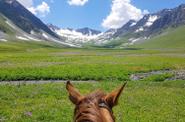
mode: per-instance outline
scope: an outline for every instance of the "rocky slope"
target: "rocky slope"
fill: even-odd
[[[137,22],[131,20],[120,28],[116,29],[115,33],[111,36],[111,40],[113,37],[114,39],[127,38],[128,41],[125,43],[134,44],[134,41],[136,41],[148,39],[152,38],[159,34],[163,33],[166,29],[171,28],[176,28],[180,26],[185,25],[185,4],[184,4],[172,9],[165,9],[160,11],[156,13],[150,14],[145,15],[144,17]]]

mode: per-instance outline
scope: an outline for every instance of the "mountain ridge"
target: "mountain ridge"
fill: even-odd
[[[113,42],[115,40],[120,40],[118,39],[125,38],[122,40],[128,40],[122,43],[125,43],[125,46],[132,44],[133,44],[137,41],[143,40],[147,40],[154,37],[159,34],[164,32],[163,31],[165,30],[172,27],[172,28],[176,28],[182,25],[185,25],[185,4],[182,4],[177,7],[170,9],[164,9],[155,13],[144,15],[144,17],[138,21],[136,22],[135,22],[131,20],[120,28],[116,29],[114,34],[112,34],[111,38],[113,38]],[[128,26],[132,24],[134,23],[134,25],[132,26]],[[109,43],[112,43],[112,41],[109,41]],[[120,43],[121,45],[121,42]]]
[[[31,34],[31,31],[40,32],[40,29],[45,31],[47,33],[55,37],[56,38],[58,38],[58,36],[49,29],[41,20],[36,17],[28,10],[18,2],[15,0],[0,0],[0,12],[9,19],[16,25],[23,30],[29,34]]]
[[[105,32],[100,31],[86,27],[77,29],[67,28],[60,28],[52,24],[46,24],[44,23],[18,2],[15,0],[0,0],[0,12],[6,19],[5,20],[1,18],[0,29],[0,37],[2,40],[6,36],[11,35],[9,34],[14,32],[15,38],[22,40],[40,40],[54,41],[58,43],[65,44],[69,46],[78,47],[83,47],[87,45],[90,46],[99,46],[106,47],[107,44],[111,47],[121,47],[118,45],[124,45],[125,48],[130,45],[134,45],[137,41],[148,40],[162,33],[169,28],[176,28],[182,25],[185,25],[185,4],[182,4],[175,8],[171,9],[164,9],[155,13],[145,15],[138,21],[130,20],[124,25],[120,28],[116,29],[110,29]],[[11,26],[6,28],[5,26]]]

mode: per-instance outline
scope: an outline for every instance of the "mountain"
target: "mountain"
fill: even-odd
[[[92,29],[85,27],[87,28],[76,29],[76,32],[79,32],[83,34],[84,35],[88,35],[89,36],[93,35],[97,35],[101,33],[101,31],[96,30]]]
[[[54,32],[62,38],[63,38],[65,42],[75,44],[79,46],[86,45],[88,43],[95,43],[97,40],[98,36],[102,34],[101,31],[93,30],[95,29],[85,28],[78,29],[66,28],[60,28],[52,24],[48,24],[48,27]]]
[[[156,48],[154,49],[159,48],[157,49],[162,48],[183,48],[184,50],[185,44],[185,33],[184,35],[185,31],[185,24],[184,26],[180,26],[176,28],[169,28],[164,32],[166,33],[162,33],[157,35],[152,38],[144,40],[138,41],[135,42],[134,45],[130,45],[129,47],[136,48]]]
[[[144,31],[147,36],[156,32],[158,32],[169,27],[177,27],[177,26],[185,24],[185,4],[183,4],[178,7],[173,9],[165,9],[156,13],[145,15],[142,19],[138,21],[136,25],[130,28],[131,31],[135,31],[137,32]]]
[[[60,28],[50,23],[48,24],[47,25],[49,29],[50,27],[50,30],[55,31],[55,30],[59,30]]]
[[[15,0],[0,0],[0,40],[15,40],[15,37],[17,40],[30,41],[28,40],[37,41],[44,41],[44,40],[52,42],[59,43],[63,45],[75,47],[80,47],[84,44],[96,39],[98,34],[102,33],[99,31],[88,28],[74,29],[67,28],[65,29],[61,29],[58,27],[51,24],[46,25],[39,19],[23,6],[17,1]]]
[[[57,26],[50,23],[51,24],[47,24],[47,25],[51,30],[55,32],[55,31],[59,30],[63,30],[74,31],[78,33],[81,33],[83,35],[90,36],[97,35],[103,32],[96,30],[95,30],[87,27],[78,29],[67,28],[61,29],[63,28],[57,27]]]
[[[171,9],[164,9],[155,13],[145,15],[138,21],[130,20],[124,25],[120,28],[116,29],[111,29],[104,32],[92,29],[87,27],[78,29],[66,28],[60,28],[52,24],[45,24],[39,19],[18,2],[15,0],[0,0],[0,41],[15,40],[15,39],[19,40],[28,41],[45,41],[50,42],[59,43],[66,46],[75,47],[94,46],[114,48],[116,47],[119,48],[128,47],[135,44],[140,45],[142,41],[142,43],[150,43],[154,42],[158,43],[158,41],[151,41],[157,39],[162,40],[158,38],[164,36],[162,35],[167,35],[169,32],[172,36],[172,29],[175,33],[181,26],[185,25],[185,3],[175,8]],[[178,34],[176,34],[180,37],[184,37]],[[163,39],[167,39],[165,36]],[[177,38],[173,39],[176,40]]]
[[[52,36],[56,38],[58,38],[58,36],[49,29],[41,20],[36,17],[29,11],[25,8],[18,2],[15,0],[0,0],[0,12],[6,17],[10,20],[18,27],[29,34],[34,33],[42,33],[41,30]]]
[[[163,29],[170,26],[177,27],[177,26],[185,24],[185,4],[180,5],[179,7],[172,9],[165,9],[161,11],[156,14],[159,18],[160,19],[157,19],[149,29],[149,31],[156,31],[162,29]]]
[[[172,9],[165,9],[155,13],[145,15],[143,18],[138,21],[131,20],[120,28],[116,29],[112,35],[108,40],[112,40],[107,42],[111,44],[115,42],[117,43],[119,40],[119,44],[115,45],[117,46],[121,46],[120,45],[124,46],[133,45],[135,42],[144,40],[148,40],[163,33],[166,33],[166,30],[169,28],[177,28],[180,26],[185,25],[185,4],[184,4]]]
[[[1,23],[2,23],[0,26],[0,40],[12,40],[31,41],[48,41],[52,43],[58,43],[62,45],[73,47],[79,47],[73,44],[64,42],[64,39],[62,38],[54,32],[45,24],[28,10],[17,1],[15,0],[0,0],[0,11]],[[12,34],[6,32],[11,32],[12,30]]]
[[[129,30],[134,26],[138,23],[137,22],[133,20],[128,21],[125,25],[123,25],[120,29],[119,27],[113,35],[113,37],[117,37],[127,32],[129,31],[127,30]]]

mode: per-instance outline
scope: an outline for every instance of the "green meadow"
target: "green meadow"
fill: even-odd
[[[0,95],[1,99],[0,104],[0,111],[1,121],[14,122],[30,122],[34,121],[43,122],[71,122],[72,120],[74,107],[68,99],[67,93],[65,89],[65,85],[62,83],[51,83],[49,84],[36,84],[28,85],[24,84],[20,85],[0,85]],[[119,101],[119,105],[114,108],[114,113],[116,117],[117,122],[122,122],[126,121],[131,122],[157,122],[155,121],[164,122],[184,122],[185,118],[185,108],[184,110],[185,102],[185,91],[184,81],[167,81],[158,83],[156,82],[129,82]],[[75,85],[81,92],[85,94],[90,92],[96,89],[102,89],[107,92],[109,92],[124,83],[120,81],[113,81],[115,82],[107,81],[103,81],[96,83],[75,83]]]
[[[179,26],[181,27],[174,28],[170,28],[163,30],[164,32],[148,40],[142,41],[143,42],[138,42],[133,46],[130,47],[150,48],[152,49],[159,48],[184,48],[185,46],[185,36],[184,34],[185,30],[185,26]]]
[[[7,81],[54,80],[69,80],[76,81],[74,84],[82,93],[86,94],[94,90],[99,89],[109,92],[127,81],[128,84],[119,101],[119,105],[113,109],[117,122],[121,122],[125,121],[132,122],[185,122],[185,80],[167,80],[165,79],[174,76],[171,74],[164,74],[151,76],[142,80],[137,81],[133,81],[129,78],[131,74],[162,70],[185,70],[185,48],[154,49],[140,48],[116,49],[102,49],[98,48],[80,49],[68,48],[62,47],[56,44],[37,42],[26,42],[15,41],[11,42],[0,42],[0,82]],[[29,84],[6,84],[0,83],[0,122],[41,122],[71,122],[72,120],[74,106],[69,102],[64,83]],[[90,82],[82,83],[78,81],[90,81],[91,79],[98,82]]]

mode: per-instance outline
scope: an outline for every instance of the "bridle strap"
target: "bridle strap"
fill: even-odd
[[[101,108],[105,108],[106,109],[112,114],[113,112],[111,108],[110,110],[110,108],[106,103],[102,102],[100,103],[99,104],[100,109]]]

